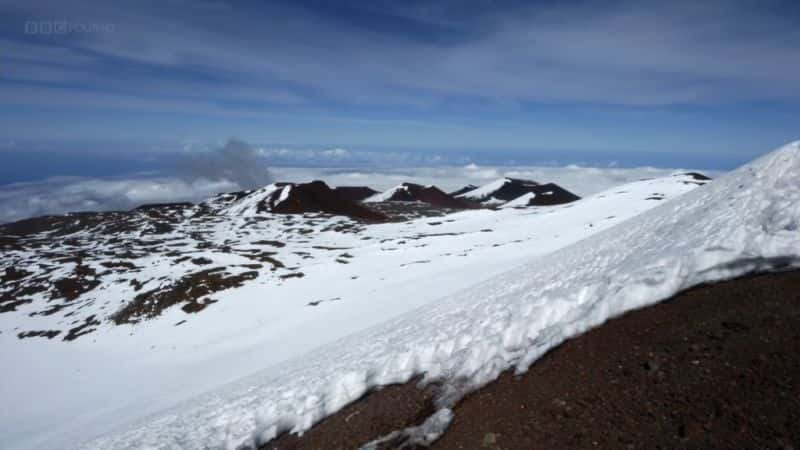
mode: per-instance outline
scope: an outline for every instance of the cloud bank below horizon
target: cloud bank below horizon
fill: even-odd
[[[206,178],[198,173],[193,176],[156,176],[145,174],[111,178],[67,177],[56,177],[34,182],[16,183],[0,187],[0,224],[43,215],[82,211],[128,210],[143,204],[185,201],[198,202],[221,192],[230,192],[254,187],[250,177],[232,177],[238,180],[227,179],[215,173]],[[632,168],[598,168],[573,165],[560,167],[516,167],[480,166],[473,163],[462,166],[420,167],[402,167],[390,169],[339,168],[285,167],[272,168],[271,173],[275,180],[301,182],[321,179],[333,186],[350,185],[369,186],[379,190],[384,190],[405,181],[423,184],[434,184],[446,191],[452,191],[468,184],[480,185],[505,176],[535,180],[541,182],[554,182],[583,197],[630,181],[669,175],[680,170],[648,167]],[[704,172],[713,176],[719,172]]]

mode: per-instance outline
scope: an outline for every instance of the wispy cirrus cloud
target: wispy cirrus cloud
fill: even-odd
[[[494,1],[328,2],[313,0],[262,2],[223,1],[41,0],[34,2],[5,2],[0,24],[4,52],[0,81],[0,136],[65,138],[114,137],[179,139],[200,134],[208,140],[234,134],[253,140],[300,145],[400,145],[419,148],[460,147],[569,148],[720,153],[771,147],[797,137],[794,117],[800,106],[800,6],[784,0],[725,0],[668,2],[620,0],[606,2]],[[68,32],[26,32],[28,22],[59,22],[74,25]]]
[[[181,81],[172,98],[202,98],[208,107],[222,101],[235,110],[237,101],[277,104],[309,103],[322,108],[330,101],[352,104],[438,106],[459,98],[485,99],[494,102],[569,101],[640,105],[710,103],[740,99],[797,98],[800,87],[796,74],[800,58],[800,33],[796,15],[783,12],[786,3],[740,1],[680,2],[534,3],[500,2],[484,7],[480,1],[463,8],[480,13],[474,16],[456,14],[452,1],[433,2],[429,7],[382,2],[377,6],[354,3],[334,9],[314,2],[272,3],[249,9],[236,2],[104,2],[97,0],[71,2],[45,1],[13,5],[4,28],[12,33],[13,51],[7,64],[11,79],[34,80],[44,71],[77,89],[118,91],[156,97],[168,95],[164,88]],[[57,35],[22,35],[23,22],[41,19],[114,25],[111,31]],[[108,70],[121,63],[141,71],[108,78]],[[91,89],[76,80],[93,81]],[[204,87],[202,96],[190,84]]]

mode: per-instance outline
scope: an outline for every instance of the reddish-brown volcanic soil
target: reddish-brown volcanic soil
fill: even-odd
[[[800,319],[800,271],[743,278],[689,290],[664,303],[624,315],[561,345],[540,359],[521,377],[506,372],[497,380],[467,397],[454,407],[455,419],[446,433],[432,446],[437,449],[686,448],[800,448]],[[420,423],[433,411],[432,386],[423,391],[411,383],[375,391],[314,427],[301,438],[285,435],[262,448],[354,449],[394,430]]]
[[[344,198],[350,201],[359,202],[379,192],[369,187],[363,186],[338,186],[333,188],[334,191]]]
[[[553,183],[547,183],[534,188],[530,191],[536,194],[534,198],[529,201],[528,206],[546,206],[563,204],[575,201],[580,200],[580,197]]]
[[[422,202],[439,207],[458,209],[469,209],[478,208],[481,206],[471,202],[453,197],[447,194],[434,186],[424,186],[412,183],[401,183],[406,189],[397,191],[386,201]]]
[[[318,211],[332,214],[343,215],[355,218],[378,222],[387,221],[388,217],[379,212],[373,210],[347,199],[321,181],[314,181],[295,185],[289,193],[288,198],[273,207],[272,211],[278,213],[302,213],[312,211]]]

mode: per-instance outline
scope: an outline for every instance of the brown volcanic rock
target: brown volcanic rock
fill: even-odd
[[[363,186],[338,186],[332,189],[343,197],[351,201],[358,202],[362,201],[371,196],[379,192],[369,187]]]
[[[526,194],[531,193],[535,194],[535,198],[528,205],[535,206],[553,205],[567,203],[580,199],[580,197],[553,183],[540,184],[535,181],[511,178],[505,178],[499,187],[490,192],[479,192],[477,193],[473,190],[460,195],[459,198],[475,202],[488,202],[494,199],[506,202],[516,199]]]
[[[385,221],[389,218],[381,213],[349,200],[323,182],[318,180],[308,183],[292,184],[287,198],[277,202],[280,191],[273,194],[276,198],[271,208],[272,212],[278,213],[295,214],[309,212],[320,212],[351,217],[371,221]]]
[[[548,206],[569,203],[575,201],[580,200],[580,197],[553,183],[548,183],[534,187],[531,192],[535,193],[535,197],[530,200],[528,204],[530,206]]]
[[[800,359],[794,357],[800,350],[800,271],[754,276],[693,288],[655,306],[634,311],[568,341],[545,355],[520,377],[506,371],[496,381],[471,394],[454,407],[455,418],[447,431],[432,447],[440,449],[633,448],[798,448],[800,437]],[[430,393],[409,383],[375,391],[312,428],[301,438],[285,436],[265,445],[261,449],[309,448],[356,448],[388,433],[374,424],[390,422],[399,428],[423,422],[418,418],[430,410]]]
[[[457,209],[467,209],[478,208],[479,206],[472,202],[451,196],[441,190],[435,186],[425,186],[413,183],[404,183],[392,189],[392,195],[382,201],[423,202],[437,207]]]

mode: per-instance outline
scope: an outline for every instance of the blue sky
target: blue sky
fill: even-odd
[[[0,183],[54,175],[94,175],[160,167],[188,143],[214,145],[234,136],[256,145],[289,148],[344,148],[364,151],[446,155],[448,163],[469,159],[485,163],[580,162],[728,168],[800,136],[800,5],[790,1],[569,1],[344,1],[34,0],[26,2],[0,0],[0,163]]]

